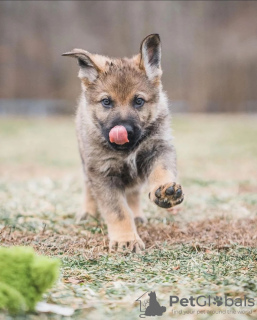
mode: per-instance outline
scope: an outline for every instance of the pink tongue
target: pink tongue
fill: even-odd
[[[113,143],[114,141],[115,144],[122,145],[130,141],[128,139],[128,134],[126,128],[123,126],[114,126],[109,133],[109,138],[111,143]]]

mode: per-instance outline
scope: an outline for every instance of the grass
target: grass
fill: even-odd
[[[146,291],[156,291],[159,303],[168,309],[160,319],[257,319],[257,307],[246,308],[226,307],[182,307],[178,304],[173,307],[169,307],[169,295],[177,295],[181,298],[202,295],[240,297],[256,298],[257,286],[257,152],[257,117],[242,115],[235,116],[227,115],[217,116],[187,115],[174,117],[173,124],[180,176],[186,197],[184,203],[172,214],[149,203],[146,191],[142,198],[143,208],[148,218],[148,225],[139,227],[139,233],[146,244],[146,249],[142,255],[132,254],[108,254],[108,244],[107,231],[103,221],[91,220],[86,224],[75,225],[73,217],[81,202],[82,179],[73,120],[68,118],[44,119],[0,119],[0,245],[32,245],[39,253],[59,257],[62,261],[61,277],[58,282],[44,297],[47,302],[72,306],[76,311],[71,319],[139,319],[139,303],[134,301]],[[29,314],[21,319],[61,319],[58,315]],[[0,319],[11,319],[6,314],[2,313]]]

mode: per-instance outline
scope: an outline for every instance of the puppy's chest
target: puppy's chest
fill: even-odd
[[[102,162],[99,172],[104,176],[114,178],[114,180],[120,183],[126,187],[131,187],[137,184],[144,182],[148,175],[152,166],[153,160],[155,157],[155,152],[145,151],[134,153],[130,155],[124,159],[110,159]]]
[[[135,155],[131,156],[126,159],[118,160],[120,161],[114,160],[109,162],[109,166],[108,168],[105,166],[104,175],[108,177],[115,177],[116,182],[118,179],[123,185],[128,186],[133,185],[138,182],[139,178],[139,174]]]

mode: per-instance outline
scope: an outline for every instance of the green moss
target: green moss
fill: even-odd
[[[4,283],[0,282],[0,309],[8,310],[11,313],[18,313],[26,310],[26,303],[24,298],[20,292],[8,285]]]
[[[10,311],[20,309],[19,305],[23,305],[23,303],[19,304],[20,298],[17,299],[17,306],[12,298],[19,294],[24,299],[27,310],[34,310],[36,303],[41,299],[42,295],[47,289],[51,287],[58,276],[59,262],[58,260],[45,257],[37,255],[31,247],[12,247],[10,248],[0,248],[0,282],[4,284],[3,288],[5,290],[11,289],[6,300],[4,297],[3,290],[0,293],[0,307],[3,309],[7,309]]]

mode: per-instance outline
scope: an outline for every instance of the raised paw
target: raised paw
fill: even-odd
[[[143,241],[138,237],[138,239],[127,241],[122,241],[110,240],[109,247],[109,251],[112,252],[116,252],[114,251],[121,252],[127,251],[132,252],[139,253],[146,248]]]
[[[180,185],[174,182],[172,183],[168,183],[159,187],[158,189],[151,193],[150,192],[150,197],[153,201],[156,204],[160,207],[165,208],[171,208],[183,202],[184,196],[182,189]]]

